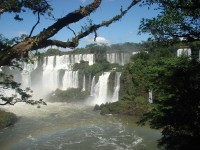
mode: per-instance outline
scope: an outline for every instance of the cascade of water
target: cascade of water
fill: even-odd
[[[116,58],[116,53],[107,53],[107,61],[111,63],[117,63]]]
[[[24,63],[23,65],[23,69],[21,75],[22,79],[21,77],[21,84],[22,88],[31,87],[31,80],[30,76],[31,70],[31,65],[30,67],[31,64]]]
[[[73,64],[72,64],[70,60],[70,56],[68,55],[64,55],[60,56],[56,56],[56,64],[55,69],[59,70],[60,69],[71,70]]]
[[[69,89],[70,88],[78,88],[78,71],[70,71],[66,70],[64,75],[63,78],[63,85],[62,89],[65,90]]]
[[[56,58],[55,57],[56,61],[56,64],[55,69],[59,70],[60,69],[68,70],[72,70],[72,66],[76,63],[80,63],[81,60],[88,61],[89,63],[89,65],[93,65],[95,63],[94,58],[94,54],[75,54],[73,55],[69,55],[55,56]],[[53,56],[48,56],[51,57]]]
[[[149,90],[149,98],[148,99],[149,103],[153,103],[153,97],[152,90]]]
[[[91,87],[91,75],[90,73],[88,81],[87,90],[90,91]]]
[[[125,53],[121,53],[120,56],[121,56],[120,59],[121,57],[120,65],[125,65],[126,63],[126,57]]]
[[[56,56],[50,56],[44,57],[35,61],[32,65],[32,63],[22,63],[22,72],[16,70],[12,71],[14,75],[14,80],[22,83],[22,88],[30,87],[33,90],[37,93],[37,91],[44,94],[45,95],[50,92],[55,90],[58,88],[66,90],[66,89],[71,88],[79,88],[78,77],[78,72],[70,71],[74,68],[72,68],[75,63],[80,63],[82,59],[84,61],[88,61],[88,65],[92,65],[95,63],[94,54],[66,54],[68,55]],[[84,75],[83,80],[83,91],[90,88],[91,86],[90,76],[89,81],[88,81]]]
[[[107,56],[107,61],[111,63],[117,63],[121,65],[124,65],[130,61],[130,54],[126,53],[107,53],[106,58]]]
[[[111,102],[115,102],[118,101],[119,93],[120,86],[120,82],[121,72],[116,72],[115,77],[114,90],[112,97]]]
[[[180,57],[181,55],[190,56],[191,56],[191,49],[189,48],[185,48],[181,49],[178,49],[177,52],[177,56]]]
[[[71,62],[72,64],[76,63],[80,63],[81,60],[86,61],[90,62],[89,63],[89,65],[93,65],[95,63],[94,58],[94,54],[74,54],[76,55],[71,55]]]
[[[82,91],[85,91],[86,89],[86,88],[85,75],[83,77],[83,84]]]
[[[90,93],[90,96],[94,96],[95,90],[95,76],[93,76],[92,81]]]
[[[104,72],[100,77],[99,75],[99,80],[97,84],[95,86],[94,98],[94,102],[95,104],[99,104],[106,103],[108,99],[107,97],[108,87],[108,80],[110,73],[111,72]]]
[[[37,68],[38,64],[38,63],[36,60],[33,64],[31,63],[27,63],[25,62],[22,64],[23,68],[22,66],[21,79],[21,84],[22,88],[31,87],[31,72]]]
[[[43,76],[42,80],[43,84],[43,87],[45,91],[52,91],[58,88],[59,82],[59,71],[54,68],[54,62],[55,56],[50,56],[46,58],[44,58],[43,71]]]
[[[93,65],[95,62],[94,54],[84,54],[83,56],[83,60],[90,62],[89,63],[89,65]]]
[[[90,66],[91,65],[94,64],[94,54],[75,54],[71,55],[53,56],[44,57],[43,60],[42,69],[43,67],[42,76],[42,86],[45,91],[50,91],[54,90],[59,87],[59,71],[62,70],[72,70],[72,66],[76,63],[80,63],[81,60],[88,61]],[[30,77],[31,72],[37,68],[38,66],[38,60],[33,64],[24,63],[23,66],[23,70],[21,74],[22,78],[22,86],[25,87],[31,87],[31,75]],[[68,88],[72,87],[77,88],[78,86],[78,80],[77,80],[73,77],[77,75],[73,75],[71,79],[68,78],[67,80],[73,80],[71,81],[75,84],[71,85],[72,83],[68,82],[70,85],[66,87]],[[66,76],[71,73],[66,73],[65,77]],[[66,79],[62,80],[65,81],[64,83],[66,83],[66,80],[65,82]]]

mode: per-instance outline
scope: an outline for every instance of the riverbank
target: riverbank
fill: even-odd
[[[14,124],[17,120],[17,116],[14,114],[9,112],[3,111],[5,110],[0,109],[0,129],[2,129],[9,126]]]

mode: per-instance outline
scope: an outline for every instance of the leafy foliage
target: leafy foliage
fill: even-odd
[[[0,90],[1,88],[0,101],[1,99],[0,105],[5,105],[10,104],[8,105],[13,105],[18,102],[24,102],[28,104],[34,105],[38,105],[39,108],[41,104],[44,105],[46,105],[46,103],[41,99],[37,101],[32,99],[32,92],[30,88],[27,88],[24,90],[20,88],[20,84],[14,81],[12,75],[8,75],[2,72],[0,72]],[[4,90],[10,91],[10,94],[3,94],[4,92]]]
[[[185,38],[185,40],[190,41],[199,40],[200,38],[200,26],[199,22],[200,16],[200,2],[196,0],[193,1],[189,0],[182,1],[178,0],[150,0],[145,4],[150,5],[152,5],[157,4],[157,8],[160,12],[158,16],[154,18],[150,19],[143,19],[141,22],[140,28],[140,32],[149,33],[158,41],[166,41],[170,39],[174,39]]]
[[[15,20],[22,21],[23,19],[20,15],[21,12],[26,12],[27,10],[31,10],[35,15],[38,12],[43,15],[46,13],[51,14],[52,9],[49,3],[45,0],[1,0],[0,3],[0,14],[2,14],[6,12],[12,13],[16,13],[15,17],[14,18]]]
[[[48,98],[49,101],[56,102],[76,102],[83,101],[89,96],[89,92],[85,91],[81,91],[81,89],[78,89],[72,88],[70,89],[69,89],[65,91],[64,91],[57,89],[55,92],[51,93],[49,97]]]
[[[8,126],[13,125],[17,120],[16,114],[15,116],[14,114],[9,112],[7,112],[3,111],[5,110],[0,110],[0,129],[1,129]]]
[[[111,114],[129,115],[140,116],[148,111],[148,103],[145,97],[139,96],[141,97],[136,97],[136,100],[134,101],[126,100],[122,100],[112,103],[108,103],[100,105],[101,106],[96,105],[94,108],[95,112],[97,110],[101,110],[100,112],[102,115]]]
[[[143,123],[149,121],[152,128],[161,129],[163,136],[159,142],[160,146],[166,149],[199,149],[200,147],[198,140],[200,136],[200,122],[199,118],[200,114],[200,102],[199,98],[200,88],[200,63],[196,61],[189,59],[186,56],[181,58],[175,58],[161,59],[157,61],[151,62],[148,67],[145,68],[147,85],[153,90],[153,98],[154,102],[152,105],[152,111],[148,112],[143,118],[141,122]]]
[[[151,128],[162,129],[162,137],[159,142],[159,146],[164,149],[193,149],[195,150],[200,148],[198,140],[200,137],[200,128],[199,119],[200,109],[199,90],[200,80],[199,63],[196,56],[199,56],[199,46],[197,46],[200,38],[200,26],[199,22],[200,16],[200,2],[195,0],[193,1],[188,0],[184,1],[176,0],[171,0],[167,1],[163,0],[149,0],[146,4],[150,5],[154,4],[158,4],[158,9],[160,13],[157,17],[150,19],[142,19],[140,27],[140,33],[150,33],[154,40],[163,42],[167,45],[174,42],[179,42],[179,48],[184,47],[189,47],[192,51],[192,60],[186,57],[178,58],[162,58],[149,62],[147,66],[143,70],[145,74],[144,78],[146,81],[146,86],[151,89],[153,89],[153,98],[154,102],[152,105],[152,111],[148,112],[139,123],[150,122]],[[180,44],[180,37],[183,40]],[[198,41],[197,44],[193,41]]]

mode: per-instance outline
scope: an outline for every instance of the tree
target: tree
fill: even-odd
[[[199,98],[200,88],[200,74],[199,70],[200,66],[199,61],[194,57],[196,50],[199,50],[200,32],[200,0],[150,0],[145,4],[152,5],[157,4],[157,8],[160,12],[157,17],[150,19],[142,19],[140,27],[140,33],[149,33],[154,41],[167,45],[168,43],[173,44],[179,42],[181,46],[186,46],[191,48],[192,52],[192,60],[187,58],[161,58],[150,63],[148,67],[145,67],[145,80],[148,88],[153,90],[153,99],[152,110],[145,115],[143,117],[140,123],[149,122],[151,127],[162,130],[162,137],[159,142],[159,146],[165,149],[176,149],[174,150],[190,149],[195,150],[200,148],[198,140],[200,137],[200,122],[199,118],[200,114],[200,102]]]
[[[154,5],[158,6],[157,8],[160,12],[158,16],[151,19],[142,19],[140,27],[140,33],[149,33],[155,41],[167,41],[172,40],[176,43],[178,40],[180,43],[180,38],[183,39],[187,46],[191,46],[190,43],[194,41],[200,41],[200,21],[199,23],[200,17],[200,1],[198,0],[148,0],[147,5]],[[195,53],[195,49],[192,47],[192,53]]]
[[[199,98],[200,88],[200,63],[196,61],[192,60],[187,57],[179,57],[181,58],[172,57],[158,60],[151,62],[145,69],[145,80],[148,88],[153,90],[153,102],[152,106],[151,111],[145,114],[142,119],[140,123],[149,122],[151,127],[157,129],[162,129],[162,136],[158,143],[161,148],[172,150],[170,149],[177,150],[187,149],[196,150],[200,148],[199,140],[200,136],[200,102]]]
[[[146,32],[151,34],[157,40],[168,40],[171,38],[185,38],[189,41],[200,40],[200,26],[199,22],[200,14],[200,2],[197,0],[184,0],[186,1],[178,0],[149,0],[147,4],[151,5],[153,4],[157,4],[159,8],[157,8],[160,12],[158,16],[152,19],[142,19],[140,28],[141,32]]]
[[[64,48],[73,48],[78,46],[80,39],[92,33],[96,34],[94,40],[96,40],[97,36],[97,30],[102,27],[106,26],[106,27],[122,18],[129,10],[141,0],[131,0],[129,6],[125,9],[120,8],[120,13],[109,20],[103,21],[98,24],[94,24],[91,19],[88,21],[89,25],[83,27],[77,33],[69,27],[69,25],[78,22],[82,19],[88,17],[91,13],[95,12],[95,10],[101,6],[102,0],[95,0],[83,8],[82,5],[79,9],[75,10],[61,18],[55,20],[55,23],[44,29],[40,33],[36,35],[32,35],[35,28],[40,22],[40,16],[46,14],[53,17],[53,10],[50,5],[48,1],[44,0],[0,0],[0,15],[4,15],[5,12],[12,13],[16,13],[15,20],[22,21],[23,12],[27,10],[32,10],[33,14],[37,15],[37,22],[33,26],[28,36],[24,36],[20,38],[19,37],[12,39],[8,39],[4,37],[0,33],[0,67],[5,66],[10,66],[19,67],[18,62],[22,60],[27,60],[28,56],[28,52],[36,50],[50,46],[56,46]],[[32,101],[28,101],[31,95],[26,95],[26,92],[20,88],[20,84],[14,83],[11,76],[7,76],[1,72],[0,80],[1,78],[0,87],[5,89],[10,88],[16,90],[18,94],[24,98],[22,101],[29,103],[32,103]],[[67,41],[62,41],[50,39],[63,28],[66,27],[75,35],[72,39]],[[15,104],[15,102],[21,101],[15,97],[17,96],[6,97],[1,93],[0,98],[3,101],[2,105],[9,104]],[[6,84],[5,79],[8,79]]]
[[[101,0],[94,0],[92,3],[86,6],[72,12],[59,19],[53,24],[42,31],[37,35],[33,36],[30,36],[22,41],[13,45],[12,46],[5,49],[0,52],[0,66],[10,64],[11,60],[15,58],[20,57],[29,51],[31,51],[47,47],[48,46],[56,45],[56,46],[65,48],[68,47],[70,48],[77,47],[80,39],[88,35],[93,32],[96,34],[95,39],[97,35],[96,33],[98,29],[104,26],[108,26],[114,22],[119,20],[120,18],[126,14],[129,9],[130,9],[140,1],[136,0],[132,0],[131,4],[127,7],[127,9],[122,10],[120,14],[115,16],[111,19],[106,21],[102,21],[102,22],[98,24],[94,24],[90,21],[90,26],[85,28],[85,29],[80,30],[80,32],[76,33],[74,33],[74,38],[69,41],[65,42],[57,40],[55,40],[49,39],[53,36],[60,30],[64,27],[68,26],[73,23],[77,22],[84,18],[88,16],[98,8],[101,4]],[[5,55],[8,54],[9,52],[9,55]]]

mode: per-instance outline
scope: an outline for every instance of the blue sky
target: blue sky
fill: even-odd
[[[102,43],[114,44],[117,43],[132,42],[139,43],[137,42],[145,41],[149,36],[144,34],[142,35],[138,35],[138,29],[140,22],[142,18],[151,18],[157,15],[157,12],[152,9],[150,10],[146,7],[140,7],[136,4],[120,21],[116,22],[108,27],[104,27],[98,30],[98,35],[97,42]],[[37,17],[35,16],[30,12],[25,12],[22,16],[25,20],[21,22],[13,21],[14,14],[6,13],[0,16],[0,33],[9,38],[17,36],[21,34],[29,34],[32,27],[37,21]],[[113,16],[119,14],[121,6],[122,5],[124,9],[130,4],[131,0],[103,0],[101,7],[96,11],[88,17],[95,23],[99,23],[105,20],[105,21],[109,19]],[[49,3],[51,3],[54,9],[53,13],[55,18],[59,18],[72,11],[79,8],[80,6],[84,6],[92,2],[92,0],[53,0]],[[65,41],[73,37],[73,33],[69,29],[65,28],[52,38],[54,39],[61,40]],[[33,35],[38,34],[43,28],[47,28],[47,27],[55,22],[46,17],[42,17],[40,23],[34,31]],[[79,47],[83,47],[88,44],[93,43],[93,39],[94,35],[90,33],[90,35],[84,38],[80,42]],[[82,25],[88,22],[84,19],[80,22],[69,26],[75,31],[80,31]]]

